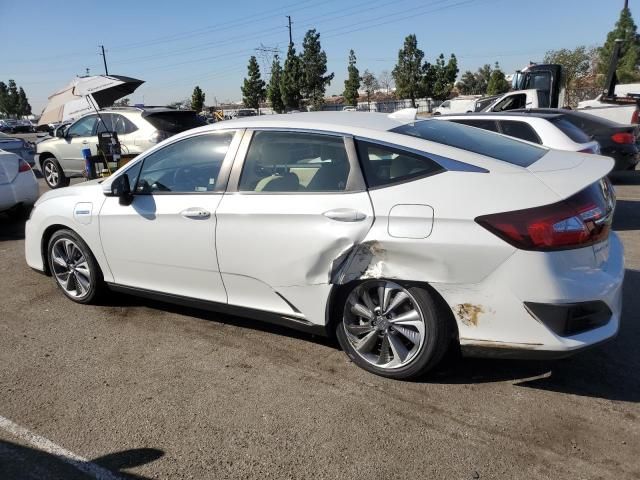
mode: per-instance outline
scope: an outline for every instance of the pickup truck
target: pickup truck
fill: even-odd
[[[482,110],[484,112],[499,112],[517,109],[525,109],[548,108],[550,103],[546,100],[546,92],[543,90],[529,89],[510,92],[504,94],[496,99]],[[638,123],[638,116],[639,112],[636,105],[618,105],[600,102],[600,96],[593,100],[580,102],[577,109],[593,115],[599,117],[614,121],[621,124],[633,124]]]

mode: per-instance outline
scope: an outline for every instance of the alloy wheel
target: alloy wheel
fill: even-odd
[[[347,300],[343,317],[343,326],[348,340],[357,355],[373,366],[384,369],[394,369],[405,366],[415,358],[425,342],[426,331],[424,317],[415,298],[403,287],[392,281],[367,281],[356,287]]]
[[[46,161],[44,167],[44,175],[45,179],[50,186],[56,186],[59,181],[59,172],[57,167],[53,161]]]
[[[70,297],[79,298],[86,296],[89,292],[91,288],[91,273],[88,261],[85,255],[79,246],[73,241],[67,238],[59,238],[53,245],[51,249],[52,268],[55,277],[58,283]]]

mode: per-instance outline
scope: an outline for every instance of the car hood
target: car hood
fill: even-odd
[[[79,183],[75,185],[48,191],[41,195],[35,204],[36,206],[48,200],[66,196],[76,196],[91,197],[98,193],[102,193],[102,189],[100,187],[100,183],[104,180],[102,179],[93,180]]]
[[[527,169],[561,197],[566,198],[574,194],[607,175],[613,169],[615,162],[611,158],[599,155],[555,150],[551,150],[540,159],[531,165]]]

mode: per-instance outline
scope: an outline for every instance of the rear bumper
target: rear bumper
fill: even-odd
[[[616,233],[611,233],[607,242],[591,247],[560,252],[532,252],[518,251],[480,284],[448,286],[433,285],[451,307],[457,321],[462,353],[468,356],[483,356],[507,358],[562,358],[602,343],[615,337],[619,329],[622,306],[622,287],[624,276],[624,257],[622,245]],[[558,317],[564,308],[572,317],[564,324]],[[552,309],[528,308],[526,304],[548,306]],[[580,317],[585,317],[584,323],[578,324]]]
[[[19,205],[33,205],[37,199],[39,194],[37,181],[32,171],[19,173],[11,184],[0,185],[0,211],[5,211],[13,208]]]

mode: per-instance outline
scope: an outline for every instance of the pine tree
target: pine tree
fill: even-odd
[[[500,68],[498,62],[496,62],[495,67],[492,72],[487,88],[487,95],[499,95],[505,93],[509,91],[510,87],[509,83]]]
[[[8,93],[5,101],[8,115],[14,116],[18,116],[19,104],[19,94],[17,86],[14,80],[10,79],[8,82]]]
[[[196,86],[193,91],[191,99],[191,109],[195,111],[196,113],[200,113],[204,107],[205,97],[204,93],[199,86]]]
[[[303,50],[300,57],[302,68],[302,94],[308,101],[314,110],[319,110],[324,103],[324,97],[326,88],[334,77],[333,73],[326,75],[327,71],[327,57],[325,52],[321,49],[320,38],[320,34],[314,29],[310,29],[305,35],[303,42]]]
[[[7,102],[8,100],[8,88],[6,84],[4,82],[0,81],[0,113],[2,113],[5,115],[9,115]]]
[[[258,62],[255,56],[251,56],[249,60],[248,69],[248,78],[244,78],[244,83],[241,89],[243,96],[243,102],[245,106],[250,108],[259,109],[260,103],[265,99],[266,95],[265,83],[261,78]]]
[[[278,113],[283,113],[285,109],[285,106],[282,99],[281,87],[282,75],[282,69],[280,64],[278,55],[275,55],[272,65],[271,72],[271,78],[267,90],[267,98],[271,105],[272,110]]]
[[[444,54],[440,54],[436,61],[436,64],[432,68],[432,74],[429,76],[433,78],[433,85],[431,95],[434,99],[443,100],[448,99],[454,86],[458,71],[457,64],[457,59],[454,54],[451,54],[450,58],[446,64]]]
[[[362,84],[367,95],[367,100],[368,108],[370,111],[370,99],[373,94],[378,87],[378,83],[376,78],[369,70],[365,70],[362,76],[361,81],[362,79]]]
[[[624,40],[621,47],[621,54],[616,71],[618,79],[621,83],[627,83],[637,81],[640,77],[640,72],[637,70],[640,65],[640,39],[637,38],[637,28],[632,16],[629,8],[625,6],[622,10],[613,30],[607,36],[606,42],[603,47],[599,49],[599,53],[598,72],[606,74],[608,69],[616,38]]]
[[[295,48],[293,44],[289,44],[287,55],[284,65],[281,83],[281,90],[282,100],[286,108],[291,109],[302,109],[302,73],[301,62],[299,58],[296,54]]]
[[[417,47],[417,39],[415,34],[411,34],[405,38],[403,47],[398,54],[398,61],[392,73],[396,86],[396,93],[401,98],[410,98],[414,108],[416,105],[415,100],[423,95],[425,84],[425,70],[423,64],[424,52]]]
[[[24,116],[31,115],[32,111],[31,106],[28,101],[28,99],[24,90],[21,86],[18,93],[18,110],[17,114],[20,116]]]
[[[343,94],[346,105],[356,105],[359,96],[358,91],[360,87],[360,77],[358,68],[356,66],[356,57],[354,51],[350,49],[348,69],[348,78],[344,82],[345,88]]]

